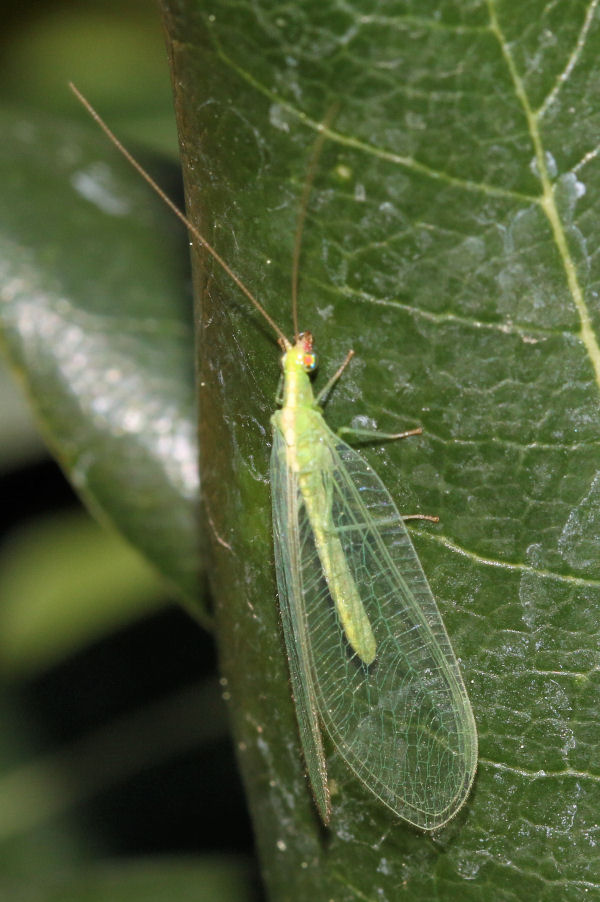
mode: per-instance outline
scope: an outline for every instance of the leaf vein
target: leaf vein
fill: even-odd
[[[486,557],[466,549],[442,535],[430,533],[419,530],[408,529],[412,532],[416,532],[422,539],[434,542],[453,552],[471,560],[475,563],[504,570],[530,574],[542,579],[546,579],[574,586],[590,588],[600,588],[600,579],[579,577],[568,574],[560,574],[544,568],[540,568],[521,562],[512,562]]]
[[[494,5],[495,0],[487,0],[491,27],[498,41],[518,99],[521,105],[528,123],[530,135],[534,150],[542,192],[540,203],[550,224],[556,246],[561,258],[569,291],[580,322],[579,336],[588,354],[594,372],[596,383],[600,388],[600,347],[593,328],[590,315],[578,277],[576,267],[570,252],[565,231],[557,207],[552,183],[549,174],[537,117],[531,106],[522,80],[499,22]]]
[[[578,61],[584,48],[599,0],[591,0],[574,48],[569,56],[566,66],[557,77],[553,87],[538,109],[537,113],[538,119],[541,119],[547,110],[557,98],[559,92],[570,76]]]

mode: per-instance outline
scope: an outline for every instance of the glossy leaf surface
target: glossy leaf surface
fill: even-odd
[[[593,848],[598,806],[597,641],[599,484],[598,455],[600,370],[597,243],[600,166],[597,154],[599,13],[596,4],[483,3],[336,5],[305,1],[292,6],[167,3],[191,209],[221,253],[289,333],[289,278],[298,201],[317,129],[332,101],[340,104],[320,165],[306,225],[300,284],[301,327],[315,332],[324,381],[352,346],[357,358],[326,409],[329,425],[372,425],[389,432],[424,425],[424,439],[403,446],[369,447],[364,451],[403,512],[439,513],[442,530],[410,529],[461,665],[478,724],[481,757],[474,792],[463,810],[434,841],[395,822],[383,806],[371,803],[335,756],[327,762],[335,784],[331,830],[321,836],[300,760],[275,598],[268,480],[269,424],[278,377],[278,349],[262,324],[222,273],[206,262],[207,289],[200,312],[203,477],[213,529],[222,660],[235,713],[236,736],[273,899],[433,898],[570,900],[600,880]]]
[[[80,128],[64,121],[7,113],[3,119],[2,173],[4,201],[0,224],[0,263],[2,270],[2,341],[8,357],[31,398],[47,440],[78,491],[98,516],[113,523],[187,598],[197,598],[201,547],[197,522],[198,490],[191,343],[191,301],[185,290],[185,241],[150,191],[118,156],[91,122]]]

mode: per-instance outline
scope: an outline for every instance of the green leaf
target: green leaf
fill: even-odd
[[[140,616],[153,612],[165,599],[164,585],[147,563],[115,534],[99,526],[84,511],[60,514],[41,519],[13,534],[0,553],[0,668],[4,677],[31,677],[77,650]]]
[[[341,105],[323,153],[307,218],[300,279],[301,326],[316,333],[324,380],[352,346],[357,356],[326,410],[333,427],[358,419],[392,432],[423,424],[424,438],[364,451],[405,512],[439,513],[441,526],[412,530],[463,671],[479,728],[480,764],[474,792],[459,816],[434,838],[414,832],[365,794],[338,760],[328,761],[335,788],[331,828],[323,833],[310,798],[302,766],[276,607],[268,487],[269,423],[278,377],[278,351],[270,331],[213,261],[207,260],[199,326],[202,477],[212,534],[221,659],[232,702],[234,728],[271,898],[276,899],[509,899],[569,900],[600,883],[595,843],[598,803],[598,682],[597,627],[600,575],[597,541],[600,507],[598,448],[600,366],[597,243],[600,177],[597,99],[600,14],[596,4],[480,3],[336,5],[308,0],[286,5],[163,1],[172,54],[190,209],[218,250],[288,334],[291,330],[288,287],[297,208],[318,126],[333,101]]]
[[[3,438],[0,448],[0,469],[4,472],[27,460],[34,460],[45,456],[45,450],[30,412],[7,369],[3,360],[0,360],[0,404],[2,411],[2,420]]]
[[[134,136],[139,143],[142,134],[146,146],[163,150],[177,159],[177,139],[171,99],[171,88],[165,67],[164,42],[159,18],[151,5],[134,0],[118,3],[113,0],[92,0],[84,4],[73,5],[37,4],[31,15],[12,18],[3,36],[2,51],[2,98],[14,106],[50,111],[73,118],[76,112],[71,93],[65,88],[69,81],[75,82],[85,94],[91,97],[121,136]]]
[[[252,871],[247,862],[240,858],[210,857],[195,862],[175,859],[156,863],[148,861],[104,864],[86,868],[85,872],[55,875],[28,885],[0,882],[0,897],[15,902],[138,902],[172,902],[192,898],[197,902],[251,902],[257,897],[251,886]]]
[[[88,129],[55,119],[5,113],[2,117],[3,140],[0,155],[4,203],[0,214],[1,328],[4,347],[35,408],[45,436],[75,486],[95,514],[114,525],[187,597],[197,603],[201,550],[197,521],[198,485],[192,363],[191,304],[186,288],[188,276],[183,235],[151,192],[90,122]]]

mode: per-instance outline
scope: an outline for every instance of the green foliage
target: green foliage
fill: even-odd
[[[307,221],[299,287],[302,324],[316,333],[323,379],[353,346],[357,358],[327,407],[331,426],[366,423],[391,432],[423,424],[423,439],[364,451],[404,511],[438,513],[442,528],[415,527],[413,536],[462,667],[480,733],[480,764],[473,795],[457,818],[433,838],[392,821],[332,756],[332,829],[321,830],[303,772],[276,607],[267,477],[269,418],[279,374],[274,340],[224,274],[205,261],[198,325],[203,484],[213,549],[211,566],[221,657],[266,879],[273,899],[533,900],[567,902],[597,888],[598,730],[597,626],[600,504],[598,445],[600,371],[597,237],[600,182],[598,88],[599,13],[596,3],[400,3],[339,5],[304,1],[284,6],[163,0],[192,217],[289,334],[289,273],[298,202],[317,129],[332,101],[341,104],[321,161]],[[195,595],[198,566],[190,316],[176,261],[182,249],[138,182],[88,130],[18,117],[4,123],[1,243],[4,344],[29,389],[55,450],[82,494],[189,596]]]
[[[165,2],[173,55],[190,204],[218,249],[289,334],[289,267],[296,215],[310,149],[330,103],[340,107],[323,154],[307,219],[300,283],[301,326],[315,332],[323,380],[353,346],[357,358],[327,408],[330,425],[369,422],[389,432],[424,424],[424,439],[368,451],[368,456],[405,512],[439,513],[442,529],[418,527],[413,532],[469,688],[479,730],[481,757],[474,793],[455,821],[432,840],[392,821],[385,809],[370,803],[337,760],[329,763],[336,784],[331,829],[324,838],[315,819],[299,757],[274,597],[267,470],[269,419],[278,373],[273,338],[210,259],[199,327],[202,476],[208,511],[218,538],[216,573],[221,654],[234,706],[236,736],[273,899],[435,898],[572,900],[600,877],[590,858],[597,823],[598,777],[593,751],[598,742],[597,618],[598,586],[598,390],[600,366],[596,239],[600,161],[597,157],[599,16],[595,5],[570,4],[550,9],[539,3],[334,5],[311,2],[289,5],[212,3],[206,15],[195,3]]]
[[[0,673],[11,679],[29,677],[43,671],[89,643],[131,621],[154,610],[164,599],[164,586],[147,563],[114,533],[101,527],[85,513],[79,513],[58,515],[39,520],[7,542],[0,556]]]
[[[148,861],[143,862],[106,865],[93,867],[80,874],[61,875],[25,888],[21,885],[0,883],[0,898],[17,902],[159,902],[192,899],[196,902],[224,902],[229,899],[238,902],[252,902],[257,896],[250,886],[250,869],[243,863],[236,863],[215,857],[198,862],[172,860],[159,864]]]
[[[5,201],[0,226],[0,256],[2,260],[2,340],[11,363],[28,391],[49,444],[79,492],[98,516],[116,525],[185,596],[197,603],[201,545],[197,529],[198,488],[191,343],[191,301],[184,289],[183,249],[178,230],[169,219],[158,215],[160,204],[131,173],[102,136],[88,127],[80,128],[66,121],[6,113],[3,118],[2,169]]]

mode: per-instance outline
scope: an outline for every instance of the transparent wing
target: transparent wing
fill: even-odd
[[[285,443],[274,416],[270,477],[271,482],[275,563],[281,616],[300,737],[306,766],[316,803],[324,823],[328,824],[330,817],[330,802],[325,758],[311,673],[306,620],[301,582],[297,479],[287,463]]]
[[[297,606],[302,608],[302,641],[310,675],[309,682],[320,717],[339,753],[360,780],[382,801],[401,817],[423,829],[436,829],[452,817],[464,803],[474,778],[477,756],[476,729],[470,704],[447,633],[401,516],[384,485],[360,455],[334,435],[319,415],[310,442],[318,447],[318,478],[313,465],[310,478],[322,480],[321,497],[327,496],[329,529],[341,542],[345,559],[374,633],[377,649],[375,659],[368,666],[355,654],[348,643],[323,574],[312,526],[298,476],[290,473],[288,498],[292,497],[297,525]]]

